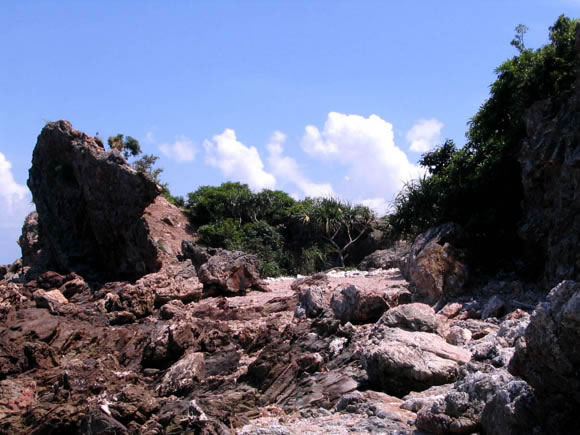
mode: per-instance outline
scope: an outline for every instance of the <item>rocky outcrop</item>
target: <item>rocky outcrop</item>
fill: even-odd
[[[543,405],[544,409],[550,409],[552,413],[558,415],[558,419],[552,416],[549,424],[562,428],[566,427],[566,422],[575,421],[575,414],[580,405],[580,376],[577,369],[580,364],[580,354],[578,346],[580,342],[580,284],[573,281],[564,281],[550,291],[545,301],[535,309],[525,333],[525,340],[521,340],[517,343],[515,355],[510,363],[510,371],[524,378],[534,389],[536,397]]]
[[[44,262],[42,256],[44,247],[39,238],[39,233],[38,212],[32,212],[26,216],[18,242],[22,255],[22,262],[24,266],[29,266],[36,265],[41,262]]]
[[[299,300],[299,304],[295,311],[295,316],[299,318],[305,315],[310,318],[314,318],[319,316],[329,309],[328,305],[325,300],[324,293],[324,289],[316,286],[309,287],[300,291],[298,296]]]
[[[344,323],[348,322],[357,323],[372,323],[379,319],[382,314],[389,308],[383,291],[375,289],[360,289],[353,285],[344,284],[335,289],[331,298],[330,305],[336,317]]]
[[[63,121],[47,123],[39,136],[34,152],[28,182],[38,214],[39,235],[49,251],[50,260],[57,268],[67,272],[72,271],[87,275],[95,274],[109,278],[125,278],[134,279],[146,273],[157,271],[160,267],[158,247],[149,233],[148,226],[143,216],[145,210],[160,193],[160,188],[150,179],[131,168],[117,151],[106,152],[101,143],[83,133],[73,129],[70,123]],[[21,242],[28,257],[30,242]]]
[[[366,256],[359,264],[358,269],[362,270],[383,269],[390,269],[399,267],[401,259],[409,253],[410,247],[406,242],[396,242],[394,246],[388,249],[378,250]]]
[[[461,379],[453,386],[452,390],[428,406],[422,407],[417,414],[417,428],[433,434],[469,434],[478,432],[481,426],[481,420],[482,414],[487,404],[496,393],[513,379],[507,372],[499,370],[497,372],[489,373],[476,372]]]
[[[262,291],[268,291],[266,284],[261,280],[259,270],[259,259],[254,255],[238,251],[219,250],[216,254],[212,256],[198,268],[198,275],[199,281],[204,285],[204,294],[207,296],[213,296],[221,294],[242,294],[250,289]]]
[[[361,362],[367,373],[371,384],[390,394],[400,395],[405,394],[412,390],[424,390],[431,386],[444,384],[452,382],[458,377],[460,366],[470,361],[471,354],[462,348],[448,344],[444,339],[435,334],[424,332],[411,332],[400,329],[381,326],[376,328],[371,335],[370,340],[371,345],[365,347],[362,353]]]
[[[464,242],[466,236],[462,228],[455,224],[445,224],[430,229],[416,238],[407,257],[402,260],[400,267],[402,274],[414,286],[416,298],[423,303],[434,304],[443,296],[456,296],[461,293],[468,279],[468,269],[465,263],[464,254],[460,249]]]
[[[580,281],[580,252],[577,248],[580,244],[580,163],[580,79],[577,79],[575,87],[567,94],[533,104],[525,117],[527,137],[522,146],[519,155],[522,172],[522,182],[524,195],[522,224],[520,228],[520,234],[527,243],[528,264],[542,272],[547,285],[552,286],[565,279]],[[577,33],[577,46],[580,53],[580,33]]]
[[[439,328],[439,322],[432,307],[421,303],[412,303],[395,307],[390,309],[381,317],[377,323],[379,325],[385,325],[391,327],[396,327],[412,331],[437,332]]]

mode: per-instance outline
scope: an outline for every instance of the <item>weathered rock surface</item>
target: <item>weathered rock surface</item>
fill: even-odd
[[[198,274],[199,281],[203,284],[205,296],[212,296],[220,294],[242,294],[251,289],[262,291],[268,291],[266,283],[260,278],[259,269],[259,259],[254,255],[238,251],[232,251],[220,250],[199,267]]]
[[[157,392],[164,397],[171,394],[181,394],[190,392],[205,376],[205,367],[204,354],[200,352],[188,352],[176,363],[167,370],[160,384],[157,388]]]
[[[38,220],[38,212],[31,212],[25,219],[22,229],[21,235],[19,238],[18,243],[21,249],[22,257],[22,262],[24,266],[35,266],[39,268],[45,267],[48,260],[46,248],[40,239],[39,234],[40,230]]]
[[[412,390],[423,390],[433,385],[439,385],[452,382],[458,377],[460,365],[470,362],[471,354],[462,348],[448,344],[444,339],[435,334],[424,332],[411,332],[400,329],[380,326],[376,328],[371,335],[370,345],[362,350],[361,363],[367,372],[371,385],[377,386],[390,394],[400,395],[405,394]]]
[[[525,118],[527,134],[527,138],[522,145],[519,156],[524,197],[523,206],[523,216],[520,234],[528,244],[529,264],[541,272],[548,286],[552,286],[565,279],[580,281],[580,253],[577,248],[580,244],[580,153],[580,85],[580,79],[577,79],[575,88],[566,95],[538,102],[531,107]],[[578,45],[580,39],[580,33],[576,39]]]
[[[63,121],[46,124],[39,136],[34,152],[28,182],[38,214],[39,234],[50,253],[50,259],[59,269],[78,272],[82,275],[95,272],[106,277],[134,278],[160,269],[157,247],[149,234],[147,225],[142,216],[145,208],[153,202],[161,190],[154,182],[131,168],[117,151],[106,152],[100,143],[85,134],[73,129],[70,123]]]
[[[344,323],[348,322],[357,323],[373,323],[389,308],[383,291],[379,290],[360,289],[353,285],[346,284],[339,287],[334,290],[330,304],[335,316]]]
[[[545,302],[538,305],[525,332],[525,340],[518,341],[515,354],[510,363],[510,372],[523,377],[534,389],[536,398],[548,408],[558,410],[557,414],[550,416],[547,427],[552,430],[563,429],[576,418],[576,412],[580,405],[580,376],[578,372],[580,361],[580,352],[578,344],[580,340],[580,284],[573,281],[564,281],[550,291]]]
[[[325,300],[324,293],[324,289],[315,286],[313,287],[309,287],[300,291],[298,296],[299,300],[299,304],[296,309],[295,316],[299,318],[305,315],[310,318],[315,318],[322,314],[323,312],[328,311],[328,305]]]
[[[580,377],[577,372],[577,368],[580,363],[580,351],[578,345],[580,341],[580,284],[573,281],[564,281],[550,291],[545,302],[540,304],[536,309],[525,332],[525,343],[517,348],[515,358],[511,365],[513,372],[524,377],[540,394],[566,394],[569,399],[580,405]]]
[[[391,248],[382,250],[378,250],[366,256],[361,262],[357,268],[361,270],[382,269],[390,269],[399,267],[402,258],[409,253],[410,247],[406,242],[398,242]]]
[[[436,333],[439,327],[439,322],[432,307],[428,305],[420,303],[412,303],[402,305],[389,309],[379,320],[376,324],[392,327],[396,327],[411,331],[435,332]]]
[[[469,375],[458,381],[451,391],[443,397],[436,400],[429,406],[425,406],[418,411],[416,424],[418,428],[430,433],[439,434],[447,434],[451,433],[466,434],[477,432],[480,428],[481,416],[487,403],[491,401],[498,391],[514,378],[505,371],[499,371],[491,374],[479,372]]]
[[[542,431],[536,410],[538,406],[531,387],[524,381],[515,379],[500,387],[495,393],[492,399],[488,401],[481,415],[481,426],[486,434],[495,435],[526,435],[532,433],[541,433]]]
[[[465,234],[459,225],[452,224],[445,224],[430,229],[416,238],[407,257],[401,263],[400,268],[403,275],[414,287],[416,297],[420,301],[430,304],[434,304],[443,296],[456,296],[461,293],[468,279],[468,269],[464,260],[464,255],[459,248],[463,245]]]
[[[38,308],[47,308],[52,313],[57,313],[60,305],[69,303],[68,301],[59,290],[46,291],[39,289],[34,292],[33,297],[35,301]]]

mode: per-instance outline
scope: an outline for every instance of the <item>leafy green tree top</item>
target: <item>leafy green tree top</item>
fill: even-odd
[[[360,205],[353,205],[335,198],[311,198],[304,202],[303,216],[303,221],[312,227],[322,235],[323,239],[333,247],[338,257],[341,266],[345,267],[345,262],[353,245],[357,243],[371,228],[371,224],[376,218],[374,214],[368,207]]]
[[[497,257],[497,244],[509,247],[501,252],[508,257],[517,256],[521,245],[517,232],[523,196],[520,165],[518,159],[521,146],[526,136],[525,116],[529,108],[537,101],[562,95],[573,87],[580,62],[575,47],[577,21],[561,15],[549,30],[550,43],[535,50],[525,47],[524,38],[527,27],[519,25],[512,43],[519,53],[500,65],[496,70],[497,79],[490,85],[490,95],[469,123],[466,146],[457,150],[450,140],[434,151],[423,155],[420,163],[428,169],[428,176],[408,183],[395,199],[395,213],[388,219],[396,233],[413,237],[431,226],[450,221],[463,224],[473,236],[474,244],[482,257]]]
[[[125,137],[123,134],[118,134],[115,136],[110,136],[108,139],[108,144],[111,149],[114,149],[122,153],[126,160],[127,159],[132,156],[136,156],[141,153],[141,148],[139,143],[137,140],[130,136]]]

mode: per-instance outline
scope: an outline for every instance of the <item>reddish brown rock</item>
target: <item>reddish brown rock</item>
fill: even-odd
[[[199,268],[198,275],[199,281],[204,285],[204,295],[211,296],[222,294],[242,294],[251,289],[262,291],[268,291],[266,284],[261,280],[259,272],[259,261],[255,255],[245,253],[238,251],[227,251],[223,250],[212,257]]]
[[[403,275],[413,286],[417,300],[430,304],[434,304],[443,296],[455,296],[461,293],[468,279],[468,269],[463,259],[464,255],[459,248],[463,242],[465,235],[463,231],[457,224],[446,224],[431,229],[418,236],[405,260],[401,264],[401,271]]]

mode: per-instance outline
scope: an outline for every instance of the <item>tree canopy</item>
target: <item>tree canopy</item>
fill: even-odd
[[[198,228],[199,242],[204,245],[251,252],[257,254],[262,263],[262,273],[272,276],[283,274],[310,273],[333,266],[345,266],[348,262],[350,251],[367,233],[374,215],[367,207],[351,205],[338,199],[326,198],[308,198],[298,202],[284,192],[266,189],[256,193],[252,192],[247,185],[235,182],[227,182],[217,186],[203,186],[188,194],[185,206],[193,225]]]
[[[495,71],[497,77],[490,87],[490,95],[468,124],[467,144],[458,150],[450,139],[437,149],[422,156],[420,164],[427,168],[429,175],[408,183],[395,199],[395,211],[389,218],[393,229],[398,234],[411,238],[431,226],[449,221],[453,221],[465,225],[472,235],[481,255],[497,257],[499,252],[492,253],[497,243],[509,247],[499,254],[511,255],[521,246],[517,233],[517,226],[521,216],[521,201],[523,196],[518,155],[525,136],[525,114],[532,104],[543,99],[560,95],[570,89],[575,80],[578,63],[575,48],[575,30],[577,21],[561,15],[550,29],[548,44],[535,50],[525,47],[524,40],[526,27],[521,25],[516,28],[516,35],[511,44],[518,50],[517,54],[500,65]]]

